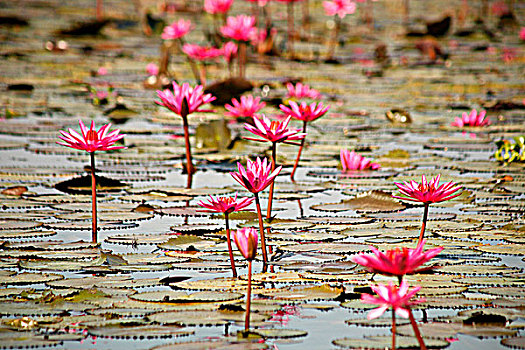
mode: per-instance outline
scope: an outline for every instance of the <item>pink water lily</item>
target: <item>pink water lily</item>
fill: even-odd
[[[491,124],[489,117],[485,118],[486,114],[486,111],[482,111],[478,114],[475,108],[468,114],[465,112],[462,113],[462,118],[455,117],[455,121],[450,124],[453,126],[461,127],[468,126],[487,126]]]
[[[229,214],[236,211],[242,211],[253,202],[254,198],[245,197],[237,199],[237,193],[234,197],[218,197],[214,198],[210,195],[207,202],[201,201],[197,203],[200,206],[206,208],[208,212],[215,212],[220,213]]]
[[[303,139],[306,135],[306,133],[302,133],[297,129],[289,129],[288,125],[291,119],[291,115],[283,121],[279,121],[271,120],[264,115],[263,114],[261,120],[257,116],[253,116],[253,119],[255,126],[249,124],[245,124],[245,129],[257,136],[259,136],[263,139],[249,137],[245,137],[245,139],[261,142],[274,142],[272,143],[283,142],[288,143],[291,141]]]
[[[245,259],[250,260],[254,259],[257,253],[258,237],[257,230],[252,227],[245,227],[233,232],[234,240],[238,249]]]
[[[381,316],[387,309],[392,308],[392,350],[396,349],[395,343],[396,335],[396,324],[395,315],[405,318],[409,318],[421,350],[427,350],[410,308],[411,306],[425,301],[425,299],[411,300],[412,298],[422,287],[416,286],[411,290],[405,281],[401,281],[399,288],[391,282],[387,285],[379,284],[376,286],[372,285],[371,288],[377,295],[361,294],[361,302],[368,304],[375,304],[380,306],[369,312],[366,318],[370,320]]]
[[[272,171],[271,163],[265,157],[263,161],[258,157],[255,161],[247,160],[246,170],[239,161],[237,164],[238,166],[238,172],[231,172],[230,175],[239,183],[249,191],[253,193],[259,193],[265,189],[273,182],[275,177],[278,175],[282,168],[282,165]]]
[[[302,132],[306,135],[308,121],[309,122],[313,121],[325,115],[328,110],[329,110],[330,106],[324,106],[320,101],[319,103],[313,102],[309,104],[303,101],[299,104],[293,100],[289,102],[290,108],[282,104],[281,103],[280,108],[284,115],[299,120],[303,121],[303,127]],[[291,173],[291,180],[294,181],[294,177],[302,152],[305,142],[305,138],[302,138],[300,146],[293,169]]]
[[[369,272],[392,276],[403,276],[408,274],[412,274],[432,269],[433,267],[420,267],[425,263],[441,252],[445,248],[439,247],[430,249],[423,251],[425,240],[414,249],[405,247],[388,250],[384,253],[370,245],[373,254],[362,253],[355,256],[350,260],[367,268]]]
[[[89,129],[85,126],[81,120],[79,120],[81,134],[70,128],[69,127],[68,132],[60,130],[61,136],[58,137],[64,142],[57,142],[58,144],[72,148],[85,151],[91,153],[97,151],[108,151],[127,148],[124,146],[113,146],[116,142],[124,137],[124,134],[119,134],[120,130],[116,129],[109,133],[107,132],[111,126],[111,123],[104,125],[96,132],[94,121],[92,121]]]
[[[247,228],[242,228],[234,232],[233,235],[234,240],[238,248],[241,253],[248,261],[248,282],[247,289],[245,321],[245,331],[248,331],[250,324],[250,316],[251,294],[252,267],[252,263],[257,253],[258,237],[256,229],[249,227],[245,227]]]
[[[207,13],[212,14],[223,14],[227,13],[230,9],[233,2],[233,0],[205,0],[204,3],[204,9]]]
[[[92,195],[92,241],[97,243],[97,203],[96,196],[95,151],[107,151],[127,148],[124,146],[114,146],[115,142],[123,138],[125,134],[119,134],[120,130],[115,130],[109,133],[110,123],[103,126],[96,132],[94,121],[92,121],[89,130],[80,119],[79,121],[81,134],[70,128],[69,127],[68,132],[60,131],[61,135],[58,137],[64,142],[56,142],[59,144],[68,147],[89,152],[90,156],[90,164]]]
[[[256,33],[255,21],[255,17],[251,16],[243,15],[234,16],[227,17],[227,21],[225,26],[221,27],[220,31],[224,37],[232,39],[238,41],[247,42],[251,40]]]
[[[291,98],[299,100],[304,98],[319,99],[321,98],[321,93],[317,90],[309,87],[309,85],[303,84],[299,82],[295,85],[288,83],[286,84],[287,92],[287,98]]]
[[[233,42],[229,41],[230,42],[225,43],[221,49],[222,49],[222,53],[224,58],[227,62],[232,62],[233,58],[236,57],[238,50],[238,45]]]
[[[238,161],[238,172],[234,173],[230,173],[233,178],[249,191],[254,194],[259,224],[259,228],[261,236],[261,245],[264,265],[262,269],[266,270],[267,258],[266,246],[263,221],[258,193],[274,183],[274,180],[281,170],[283,166],[280,166],[272,171],[274,164],[268,163],[267,159],[262,160],[258,157],[256,161],[252,161],[248,160],[246,170]]]
[[[323,5],[326,15],[331,16],[339,16],[342,20],[346,15],[355,13],[356,7],[356,3],[352,0],[334,0],[332,1],[323,1]]]
[[[146,66],[146,70],[149,75],[155,75],[155,76],[159,74],[159,67],[154,63],[148,63]]]
[[[340,152],[340,158],[343,169],[343,171],[352,170],[376,170],[380,168],[380,164],[371,162],[371,159],[364,157],[357,153],[353,151],[342,149]]]
[[[193,26],[190,20],[179,19],[181,20],[174,22],[170,25],[165,27],[162,34],[161,33],[161,38],[165,40],[172,40],[177,39],[182,37],[192,30]]]
[[[229,214],[235,211],[244,211],[246,207],[250,205],[255,199],[246,197],[238,200],[236,193],[235,197],[218,197],[214,198],[211,196],[209,197],[208,202],[200,201],[198,205],[207,209],[206,212],[210,212],[223,213],[225,217],[227,242],[229,255],[233,276],[233,277],[237,277],[237,273],[233,253],[230,235],[229,220]]]
[[[379,284],[376,286],[372,285],[371,288],[377,295],[371,295],[365,293],[361,295],[361,302],[368,304],[377,304],[379,307],[369,312],[367,316],[369,320],[379,317],[389,308],[392,308],[398,316],[405,318],[409,318],[409,310],[410,306],[426,301],[425,299],[411,300],[421,288],[419,285],[409,290],[409,285],[403,280],[400,284],[399,288],[391,282],[387,285]]]
[[[183,45],[182,51],[186,54],[191,58],[198,61],[204,61],[214,59],[222,55],[223,51],[217,48],[208,46],[202,46],[195,44],[190,44],[188,43]]]
[[[279,107],[284,114],[298,120],[309,122],[313,121],[325,115],[328,110],[329,110],[330,106],[324,106],[322,102],[317,103],[315,102],[308,104],[304,101],[299,104],[293,100],[289,102],[290,108],[282,104]]]
[[[226,104],[225,108],[229,111],[224,114],[226,115],[238,118],[241,117],[248,118],[252,118],[254,115],[256,113],[266,106],[266,102],[261,102],[261,98],[259,97],[254,98],[251,94],[246,96],[240,96],[240,102],[234,98],[232,100],[232,105]]]
[[[451,181],[439,186],[440,174],[428,181],[424,174],[422,175],[422,182],[419,184],[412,180],[409,182],[399,183],[395,183],[400,192],[404,196],[394,196],[392,197],[415,202],[420,202],[424,204],[424,209],[421,232],[418,240],[418,244],[421,244],[425,231],[428,214],[430,204],[449,200],[459,196],[462,194],[462,187]]]
[[[186,155],[186,169],[188,176],[187,188],[190,188],[192,181],[192,175],[195,171],[192,161],[191,150],[189,135],[189,125],[187,116],[192,113],[198,111],[203,111],[199,109],[203,104],[206,104],[216,99],[210,94],[203,94],[203,85],[198,85],[193,88],[187,83],[183,83],[180,87],[177,83],[173,82],[173,93],[171,90],[167,89],[163,91],[157,90],[157,94],[162,101],[155,101],[155,103],[169,109],[170,110],[181,117],[183,121],[183,125],[185,141]]]
[[[157,94],[162,101],[154,101],[158,104],[169,109],[178,115],[182,117],[182,103],[185,98],[187,101],[187,108],[188,106],[187,114],[189,114],[203,110],[198,109],[203,105],[215,100],[216,98],[210,94],[204,94],[203,91],[204,87],[201,85],[196,85],[195,87],[191,87],[187,82],[180,85],[173,81],[173,93],[171,90],[167,89],[163,91],[157,90]]]
[[[438,175],[434,178],[428,181],[425,175],[422,175],[422,182],[418,183],[412,180],[409,182],[405,181],[402,183],[395,183],[399,190],[403,196],[392,196],[395,198],[427,204],[440,202],[452,199],[462,194],[462,187],[451,181],[445,184],[439,185],[440,177],[442,175]]]

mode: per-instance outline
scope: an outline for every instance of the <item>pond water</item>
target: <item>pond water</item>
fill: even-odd
[[[303,26],[304,3],[295,4],[295,58],[287,48],[287,6],[272,1],[265,10],[277,30],[274,44],[280,55],[261,55],[249,50],[246,78],[255,85],[251,93],[268,103],[261,112],[270,117],[279,115],[278,103],[287,103],[285,82],[299,80],[320,91],[329,113],[308,125],[308,133],[294,183],[289,178],[299,147],[278,144],[276,161],[284,167],[276,182],[268,242],[272,249],[269,273],[263,271],[260,251],[254,264],[252,327],[260,338],[251,342],[234,337],[243,327],[247,268],[241,255],[234,251],[240,278],[232,280],[224,229],[224,218],[196,211],[195,206],[209,195],[250,195],[228,173],[237,169],[236,163],[272,154],[268,144],[244,140],[244,123],[226,116],[223,106],[214,106],[212,112],[189,115],[192,149],[197,169],[189,190],[184,169],[185,151],[181,118],[156,105],[157,95],[146,70],[147,63],[159,63],[162,41],[154,23],[168,24],[183,17],[195,24],[185,41],[209,45],[215,21],[212,17],[194,9],[198,1],[181,1],[104,1],[105,16],[110,20],[97,35],[65,35],[62,30],[94,20],[94,1],[2,1],[0,88],[3,108],[0,124],[0,348],[119,349],[168,349],[173,342],[172,349],[321,349],[390,347],[390,315],[371,322],[365,318],[370,307],[359,302],[359,293],[373,281],[383,283],[397,279],[369,274],[349,259],[373,245],[381,250],[416,246],[424,208],[390,198],[399,193],[394,183],[441,174],[441,181],[455,181],[465,192],[453,200],[431,205],[426,231],[427,247],[445,247],[431,262],[439,265],[433,272],[411,276],[409,283],[423,286],[418,295],[428,300],[413,311],[429,347],[482,350],[524,347],[524,253],[523,248],[525,183],[524,162],[504,165],[495,159],[496,141],[525,135],[524,42],[519,36],[525,4],[491,0],[483,24],[475,22],[484,2],[442,1],[411,1],[407,25],[402,0],[358,3],[357,13],[342,18],[334,58],[326,60],[335,20],[324,13],[321,1],[309,1],[309,26]],[[91,242],[90,179],[66,192],[56,189],[66,181],[88,174],[89,155],[57,145],[59,130],[78,129],[78,120],[95,120],[97,127],[110,122],[124,134],[125,150],[96,154],[97,175],[122,182],[117,187],[100,186],[98,196],[99,230],[96,243]],[[341,172],[340,149],[354,150],[382,165],[377,171]],[[173,47],[168,70],[174,80],[196,84],[186,58]],[[450,124],[470,109],[486,110],[492,125],[461,129]],[[452,25],[444,36],[413,35],[427,31],[427,25],[454,13]],[[206,65],[208,83],[228,79],[228,65],[219,60]],[[397,318],[398,344],[418,348],[407,321]],[[259,225],[253,213],[230,217],[232,229]],[[234,0],[231,15],[253,12],[251,2]],[[106,92],[111,84],[107,104],[96,104],[87,87]],[[397,110],[410,116],[408,122],[391,122],[386,115]],[[260,193],[263,210],[268,202],[268,190]],[[139,18],[148,11],[154,16],[142,24]],[[500,14],[511,10],[514,20]],[[301,128],[300,121],[291,121],[292,127]]]

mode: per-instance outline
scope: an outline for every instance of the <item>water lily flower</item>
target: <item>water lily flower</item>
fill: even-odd
[[[266,246],[263,223],[259,198],[258,193],[262,191],[273,183],[275,178],[281,170],[282,166],[272,170],[272,165],[268,163],[267,159],[262,160],[258,158],[254,161],[248,160],[246,170],[239,161],[238,164],[238,172],[231,172],[230,175],[246,189],[254,194],[258,217],[261,237],[261,242],[264,266],[266,266],[267,260]]]
[[[452,199],[460,195],[462,187],[451,181],[439,186],[440,176],[440,174],[428,181],[425,175],[422,175],[422,182],[418,183],[412,180],[409,182],[405,181],[402,183],[395,183],[399,190],[404,196],[392,196],[395,198],[427,204],[440,202]]]
[[[242,79],[245,75],[246,57],[246,45],[257,33],[257,29],[255,25],[255,16],[240,15],[233,17],[231,16],[227,18],[226,25],[221,27],[220,31],[223,36],[237,41],[239,44],[238,55],[239,75]]]
[[[325,106],[321,103],[315,103],[307,104],[306,102],[302,102],[298,104],[294,101],[289,101],[290,107],[288,107],[282,104],[279,106],[281,110],[286,116],[290,116],[296,119],[303,121],[303,128],[302,132],[306,134],[308,121],[309,122],[313,121],[325,115],[328,110],[329,110],[330,106]],[[293,169],[291,173],[291,180],[293,181],[296,170],[301,156],[305,141],[305,137],[302,138],[300,146]]]
[[[165,27],[162,34],[161,33],[161,38],[165,40],[172,40],[181,38],[185,35],[192,30],[193,26],[190,20],[181,19],[175,22],[170,25]]]
[[[419,184],[412,180],[409,182],[399,183],[395,183],[399,190],[403,196],[394,196],[392,197],[415,202],[420,202],[424,204],[424,212],[421,232],[419,237],[418,244],[422,242],[427,220],[429,206],[430,204],[444,201],[452,199],[462,194],[462,187],[451,181],[439,186],[440,175],[438,175],[430,181],[427,181],[425,175],[422,175],[422,182]]]
[[[376,170],[380,168],[380,164],[371,162],[371,159],[364,157],[357,153],[353,151],[342,149],[340,152],[340,158],[343,169],[343,171],[352,170]]]
[[[58,137],[64,142],[57,142],[57,144],[91,153],[98,151],[107,151],[127,148],[124,146],[114,146],[115,143],[126,135],[120,133],[119,129],[114,130],[108,134],[108,131],[111,126],[111,123],[104,125],[96,132],[94,121],[92,121],[89,130],[80,119],[79,120],[81,135],[69,127],[68,132],[60,130],[61,136]]]
[[[243,15],[239,15],[237,16],[231,16],[227,18],[226,25],[220,28],[220,30],[223,36],[240,42],[249,42],[256,33],[255,21],[255,17],[251,16]]]
[[[450,124],[453,126],[461,127],[468,126],[483,126],[492,124],[488,116],[485,120],[486,111],[482,111],[478,114],[476,110],[474,109],[468,114],[465,112],[462,113],[462,118],[455,117],[455,121]]]
[[[361,295],[361,301],[366,304],[377,304],[379,307],[369,312],[367,316],[369,320],[376,318],[382,315],[388,308],[392,308],[392,349],[395,349],[395,342],[396,326],[395,315],[405,318],[410,318],[413,329],[420,345],[420,349],[427,350],[410,308],[410,306],[426,301],[424,299],[410,300],[421,288],[419,285],[411,289],[405,281],[401,281],[399,288],[391,282],[387,285],[379,284],[376,286],[372,285],[371,288],[376,294],[375,296],[365,293]]]
[[[237,211],[241,211],[248,206],[254,201],[254,198],[250,198],[246,197],[237,199],[237,194],[233,197],[218,197],[214,198],[211,196],[209,196],[208,202],[201,201],[197,203],[198,205],[208,209],[205,211],[227,214]]]
[[[232,100],[232,105],[226,104],[225,108],[229,111],[224,114],[226,115],[238,118],[240,117],[247,118],[253,118],[254,114],[256,113],[266,106],[266,102],[261,102],[261,98],[259,97],[254,98],[251,94],[246,96],[240,96],[240,102],[234,98]]]
[[[291,83],[286,83],[287,93],[287,98],[293,98],[298,100],[303,98],[320,99],[322,94],[317,90],[312,88],[308,85],[298,82],[295,86]]]
[[[203,91],[204,87],[201,85],[196,85],[195,87],[191,87],[187,82],[180,85],[173,81],[173,93],[171,90],[167,89],[163,91],[157,90],[157,94],[161,101],[154,101],[158,104],[169,109],[179,116],[183,116],[183,113],[190,114],[194,112],[205,111],[200,109],[201,106],[215,100],[216,98],[210,94],[204,94]],[[182,110],[183,102],[185,98],[187,102],[187,112]]]
[[[388,250],[384,253],[370,245],[373,254],[368,254],[362,253],[355,256],[350,260],[367,268],[370,272],[393,276],[402,276],[421,272],[434,268],[432,267],[421,268],[419,267],[441,252],[444,248],[440,247],[429,249],[423,252],[423,248],[425,240],[414,249],[405,247]]]
[[[267,188],[274,180],[274,178],[278,175],[282,168],[282,165],[272,171],[271,165],[265,157],[263,161],[258,157],[255,161],[247,160],[246,170],[239,161],[237,164],[238,166],[238,172],[231,172],[230,175],[239,183],[249,191],[255,194],[260,192]]]
[[[245,124],[245,129],[256,135],[261,137],[262,139],[247,137],[245,139],[261,142],[270,142],[274,143],[281,142],[289,143],[291,141],[303,139],[306,135],[305,133],[300,133],[298,129],[289,129],[288,125],[291,119],[291,115],[285,121],[272,121],[263,114],[261,120],[256,116],[252,117],[255,125]]]
[[[67,132],[60,130],[61,135],[58,137],[63,141],[56,143],[74,149],[82,150],[90,153],[91,169],[92,195],[92,238],[93,242],[97,242],[97,209],[96,192],[95,159],[95,152],[100,151],[108,151],[127,148],[124,146],[114,146],[116,142],[122,139],[125,135],[120,133],[119,128],[108,133],[111,123],[102,126],[99,130],[95,130],[95,124],[92,120],[89,130],[80,119],[79,120],[81,134],[70,128]]]
[[[208,202],[201,201],[196,204],[209,210],[204,211],[210,212],[223,213],[225,217],[226,227],[226,234],[230,261],[232,269],[233,277],[237,277],[237,273],[234,260],[233,253],[230,236],[229,219],[229,214],[235,211],[242,211],[254,201],[254,198],[250,198],[246,197],[238,200],[236,193],[235,197],[218,197],[214,198],[211,196],[209,197]]]
[[[204,3],[204,9],[207,13],[212,14],[224,14],[228,12],[233,2],[233,0],[205,0]]]
[[[245,326],[245,331],[248,331],[250,324],[250,316],[251,294],[252,266],[252,262],[256,256],[257,250],[258,238],[256,229],[250,227],[246,227],[238,230],[233,233],[234,240],[238,248],[241,253],[248,261],[248,279],[247,294],[246,303]]]
[[[222,53],[225,60],[229,63],[233,60],[234,57],[236,57],[238,50],[238,45],[235,43],[230,41],[226,43],[225,43],[222,48]]]
[[[159,67],[154,63],[148,63],[146,66],[146,70],[148,74],[154,76],[158,75],[159,71]]]
[[[285,121],[272,121],[263,115],[261,121],[257,116],[253,116],[254,126],[246,123],[244,128],[256,135],[262,137],[262,139],[249,137],[243,137],[246,139],[261,142],[267,141],[272,143],[272,169],[275,169],[277,156],[276,155],[277,143],[281,142],[295,144],[291,141],[298,140],[303,140],[307,133],[301,133],[296,129],[289,129],[288,126],[291,116],[289,116]],[[272,182],[270,189],[267,213],[267,219],[271,218],[271,213],[273,197],[273,191],[274,185]]]
[[[333,1],[323,1],[323,5],[326,15],[330,16],[334,16],[335,24],[332,32],[332,36],[329,42],[328,56],[326,57],[330,60],[333,59],[337,41],[341,26],[341,20],[348,14],[353,14],[356,9],[356,5],[354,1],[350,0],[335,0]]]
[[[376,286],[372,285],[371,288],[376,294],[375,296],[364,293],[361,296],[361,301],[366,304],[377,304],[379,307],[369,312],[367,316],[369,320],[380,317],[388,308],[392,308],[398,316],[405,318],[409,317],[408,312],[408,308],[413,305],[423,302],[425,299],[420,299],[411,301],[412,297],[422,288],[420,286],[416,286],[410,290],[406,281],[401,281],[399,288],[390,281],[387,286],[380,283]]]
[[[317,103],[315,102],[308,104],[304,101],[299,104],[293,100],[289,102],[290,108],[282,104],[279,107],[283,113],[287,116],[291,116],[295,119],[307,122],[313,121],[325,115],[328,110],[329,110],[330,106],[324,106],[322,102]]]
[[[190,44],[188,43],[183,45],[182,51],[193,59],[199,61],[204,61],[213,59],[223,55],[223,50],[213,47],[206,46],[202,46],[195,44]]]
[[[323,1],[323,5],[325,12],[326,16],[338,16],[342,19],[348,14],[353,14],[356,9],[356,5],[354,1],[350,0],[335,0],[333,1]]]
[[[256,229],[252,227],[246,227],[238,230],[233,233],[234,240],[236,244],[238,249],[244,257],[246,259],[250,261],[254,259],[257,253],[258,237]]]
[[[186,156],[188,180],[187,187],[191,187],[191,181],[194,170],[192,160],[189,136],[189,126],[187,116],[192,113],[198,111],[203,111],[199,108],[204,104],[208,103],[216,99],[210,94],[203,94],[203,85],[198,85],[193,88],[187,83],[183,83],[180,87],[177,83],[173,82],[173,93],[171,90],[167,89],[163,91],[157,90],[157,94],[162,101],[155,101],[155,103],[169,109],[176,114],[182,117],[183,121],[184,134],[185,138]]]

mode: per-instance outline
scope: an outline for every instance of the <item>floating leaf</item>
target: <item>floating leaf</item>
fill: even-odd
[[[312,206],[312,209],[327,211],[335,211],[333,212],[353,210],[359,212],[370,213],[391,212],[400,211],[406,208],[406,206],[395,199],[388,193],[380,191],[371,191],[370,193],[358,196],[352,199],[346,200],[339,203],[321,204]]]

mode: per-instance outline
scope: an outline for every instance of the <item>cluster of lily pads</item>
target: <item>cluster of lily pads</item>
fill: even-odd
[[[185,99],[181,91],[200,90],[199,86],[181,83],[192,72],[181,73],[181,82],[157,93],[158,103],[183,118],[184,138],[169,137],[173,130],[156,124],[163,112],[154,111],[153,95],[142,88],[141,70],[159,44],[118,27],[119,43],[111,36],[96,39],[94,56],[77,56],[79,47],[94,41],[69,39],[70,48],[35,56],[24,48],[42,38],[41,21],[35,31],[5,31],[5,81],[12,85],[27,76],[40,82],[34,93],[6,91],[6,120],[0,121],[1,193],[0,257],[0,348],[72,347],[114,347],[141,339],[134,346],[159,349],[305,347],[329,347],[382,349],[391,346],[443,348],[456,341],[479,342],[481,346],[523,347],[523,203],[524,183],[522,163],[515,160],[503,166],[487,159],[494,151],[492,136],[496,133],[522,132],[521,115],[511,112],[491,123],[486,116],[492,112],[467,112],[452,123],[434,115],[434,109],[458,108],[448,76],[435,77],[447,68],[395,67],[387,78],[365,78],[351,69],[357,65],[315,66],[276,58],[278,74],[301,70],[323,93],[301,83],[284,81],[281,89],[261,66],[253,64],[254,77],[271,87],[280,116],[257,114],[273,99],[253,94],[234,98],[225,105],[228,126],[242,135],[241,149],[215,150],[199,144],[199,129],[223,117],[218,113],[202,115],[193,98]],[[94,74],[88,79],[83,71],[98,65],[102,56],[110,72],[108,78],[127,104],[137,110],[127,123],[112,131],[104,117],[94,117],[101,129],[88,124],[62,134],[67,148],[55,145],[57,131],[100,111],[81,99],[71,97],[70,84],[58,84],[64,71],[98,88]],[[454,69],[454,81],[475,81],[464,86],[470,92],[485,88],[470,76],[472,62],[490,75],[490,85],[496,95],[514,82],[506,75],[517,60],[493,73],[469,41],[461,42],[458,54],[470,57]],[[383,118],[385,105],[403,104],[412,114],[412,124],[393,125]],[[335,53],[338,31],[349,31],[342,21],[345,13],[328,5],[335,26],[329,42]],[[194,76],[201,79],[211,72],[209,61],[193,59]],[[224,55],[233,76],[234,45],[224,44]],[[307,137],[281,142],[272,137],[289,132],[292,137],[308,132]],[[317,99],[330,100],[330,113],[312,125],[325,106]],[[164,39],[162,53],[173,50],[179,39]],[[357,42],[339,50],[355,57],[347,47],[370,48],[371,44]],[[87,181],[76,176],[87,158]],[[223,15],[213,14],[215,27],[219,33]],[[249,55],[253,57],[266,49],[259,43]],[[481,94],[469,93],[469,104],[476,104]],[[28,2],[27,14],[44,9]],[[160,123],[172,126],[181,122],[170,117]],[[189,182],[179,176],[180,158]],[[396,320],[378,315],[390,308]],[[353,1],[336,2],[351,12]],[[396,180],[402,199],[392,198]],[[184,42],[187,57],[198,51]],[[161,76],[159,67],[149,67],[148,74]],[[406,77],[417,77],[415,87],[406,83]],[[92,242],[84,242],[88,230],[92,230]],[[109,112],[105,115],[116,124],[116,115]],[[254,10],[268,11],[254,1]],[[477,138],[460,137],[464,130]],[[126,146],[127,151],[103,153]],[[202,51],[202,56],[217,54],[212,50]],[[59,60],[61,69],[48,69]],[[235,329],[249,330],[235,337]],[[74,195],[60,193],[65,186]],[[269,30],[265,46],[274,34]],[[370,56],[362,51],[363,63]],[[413,101],[405,97],[414,91]]]

